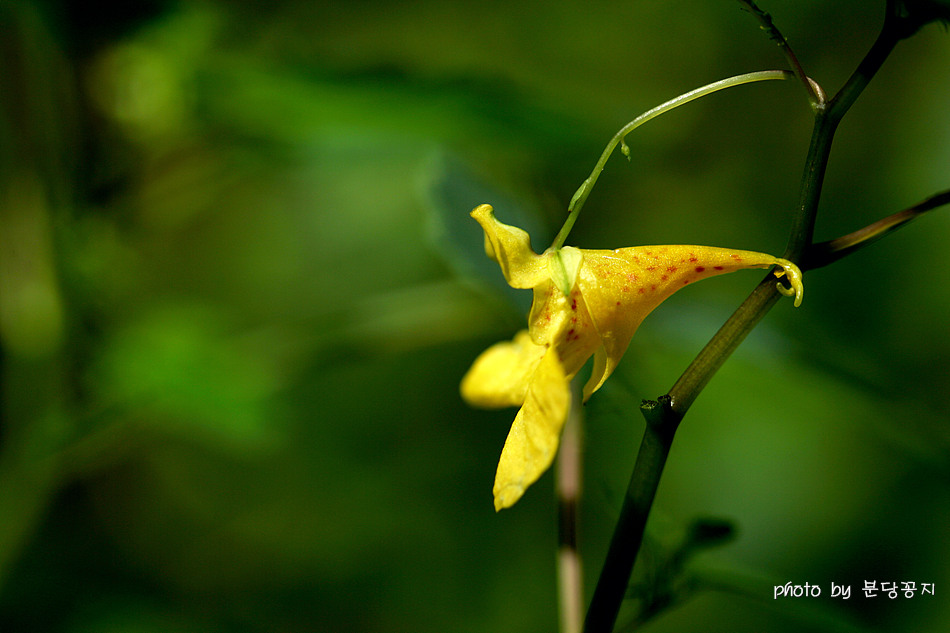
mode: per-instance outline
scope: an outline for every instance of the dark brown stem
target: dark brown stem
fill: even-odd
[[[585,633],[610,633],[615,623],[642,540],[647,520],[676,429],[695,399],[730,355],[780,298],[774,277],[769,275],[755,289],[697,356],[667,394],[651,405],[642,408],[648,422],[605,562],[585,620]],[[894,0],[887,0],[886,19],[879,37],[842,89],[829,102],[813,101],[815,120],[800,187],[799,209],[790,232],[785,258],[797,263],[811,247],[823,182],[835,133],[842,118],[876,73],[901,37],[901,19]],[[807,85],[811,85],[792,55],[793,64]]]

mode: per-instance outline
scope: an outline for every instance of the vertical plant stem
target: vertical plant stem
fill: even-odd
[[[562,435],[557,464],[557,484],[559,515],[559,537],[558,560],[560,623],[560,633],[580,633],[583,615],[583,571],[577,544],[577,512],[581,488],[581,432],[582,412],[580,407],[581,397],[575,380],[571,408]]]
[[[647,422],[635,465],[624,500],[620,518],[613,534],[606,559],[597,584],[585,622],[584,633],[610,633],[613,629],[620,606],[624,598],[634,562],[641,546],[647,517],[654,500],[664,465],[668,457],[679,416],[672,411],[670,398],[665,396],[657,402],[645,402],[641,409]]]
[[[816,109],[816,116],[800,189],[800,204],[791,230],[784,257],[796,263],[800,261],[803,253],[813,243],[814,231],[822,186],[834,136],[837,126],[893,50],[900,38],[889,3],[887,17],[880,33],[869,51],[846,83],[827,104]]]
[[[819,202],[833,139],[840,117],[836,118],[829,116],[824,108],[818,108],[816,114],[813,129],[801,182],[798,211],[794,219],[789,238],[783,257],[793,262],[799,261],[804,250],[812,243]]]

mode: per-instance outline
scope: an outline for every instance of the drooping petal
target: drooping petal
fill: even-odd
[[[569,384],[555,350],[550,347],[537,366],[530,380],[524,402],[511,427],[498,464],[493,491],[496,511],[509,507],[519,500],[527,488],[533,483],[550,467],[558,448],[561,431],[566,420],[570,404]]]
[[[547,349],[546,346],[534,344],[527,330],[522,330],[510,341],[506,341],[495,344],[479,355],[461,382],[461,394],[464,400],[471,405],[484,408],[501,408],[511,406],[520,406],[524,403],[529,383]]]
[[[603,344],[603,358],[599,352],[595,357],[594,371],[584,390],[584,401],[600,387],[614,370],[639,325],[650,312],[676,291],[700,279],[748,268],[765,268],[775,265],[781,265],[796,293],[796,305],[801,301],[801,272],[791,263],[763,253],[702,246],[673,245],[624,248],[611,251],[585,250],[577,284]]]
[[[537,254],[531,249],[529,234],[522,229],[501,223],[494,216],[493,208],[487,204],[477,206],[470,214],[481,225],[485,233],[485,246],[486,254],[500,265],[504,276],[509,285],[515,288],[533,288],[551,276],[548,269],[547,257]]]

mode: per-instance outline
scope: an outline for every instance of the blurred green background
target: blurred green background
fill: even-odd
[[[123,4],[0,1],[0,631],[178,633],[291,631],[555,631],[556,514],[550,473],[513,509],[495,515],[490,498],[494,466],[515,411],[471,411],[459,400],[457,382],[480,350],[520,328],[530,297],[506,288],[467,212],[479,202],[493,203],[501,220],[531,229],[536,250],[549,244],[568,201],[615,130],[642,111],[697,86],[738,73],[784,66],[779,52],[735,2],[413,2],[155,0]],[[702,589],[649,622],[648,631],[947,630],[950,571],[950,356],[947,211],[939,211],[830,268],[808,273],[803,308],[782,301],[711,383],[680,429],[654,508],[643,569],[654,580],[689,522],[702,515],[734,523],[738,537],[691,560],[690,573]],[[811,125],[802,90],[791,82],[768,82],[719,93],[652,122],[629,138],[633,161],[611,160],[569,242],[590,249],[657,243],[696,243],[782,253]],[[821,240],[854,230],[950,186],[950,38],[932,25],[900,46],[845,120],[833,152],[817,230]],[[617,373],[585,408],[585,490],[580,537],[591,591],[643,428],[637,403],[661,395],[761,276],[741,272],[691,287],[648,317]],[[834,93],[876,37],[884,2],[762,0],[814,78]],[[863,581],[935,583],[937,596],[863,598]],[[819,583],[822,598],[773,600],[773,584]],[[830,599],[830,582],[852,585],[851,600]]]

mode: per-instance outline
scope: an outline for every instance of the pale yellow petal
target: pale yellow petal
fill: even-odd
[[[484,408],[499,408],[513,406],[520,406],[524,403],[529,382],[546,351],[546,346],[534,344],[527,330],[522,330],[512,340],[495,344],[483,352],[475,361],[461,382],[461,394],[464,400],[471,405]]]
[[[501,223],[494,216],[493,208],[489,205],[483,204],[472,210],[471,215],[482,227],[485,233],[485,244],[486,254],[499,264],[508,283],[515,288],[532,288],[550,278],[547,261],[548,257],[536,254],[531,248],[529,234],[522,229]]]
[[[557,355],[553,349],[549,349],[538,365],[530,381],[524,404],[515,419],[508,436],[498,465],[493,491],[496,511],[509,507],[518,501],[528,487],[532,484],[550,467],[558,448],[561,431],[566,420],[570,404],[569,384]]]

